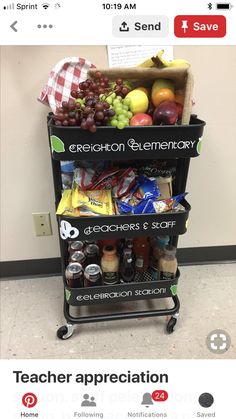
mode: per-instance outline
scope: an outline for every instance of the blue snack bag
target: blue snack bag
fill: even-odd
[[[186,193],[182,193],[173,197],[172,196],[173,202],[173,208],[175,208],[185,197],[188,193],[189,192],[184,192]]]
[[[142,200],[139,204],[134,207],[133,212],[135,214],[150,214],[155,213],[155,210],[153,205],[153,201],[152,199],[148,199],[146,200]]]
[[[137,194],[139,199],[144,199],[144,200],[152,198],[158,198],[161,194],[159,189],[156,183],[156,180],[154,179],[150,179],[146,176],[144,175],[140,175],[138,178],[138,189]]]
[[[75,168],[75,162],[73,161],[62,161],[60,162],[61,164],[61,172],[66,173],[73,173],[73,172]]]
[[[126,214],[133,213],[133,207],[127,203],[122,201],[118,201],[118,207],[120,214]]]

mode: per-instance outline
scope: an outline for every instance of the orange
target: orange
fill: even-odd
[[[175,95],[175,101],[183,105],[184,105],[184,94],[182,93],[177,92]]]
[[[152,94],[152,101],[154,105],[154,106],[158,107],[157,106],[164,101],[175,101],[175,97],[174,93],[171,89],[167,88],[162,88]]]

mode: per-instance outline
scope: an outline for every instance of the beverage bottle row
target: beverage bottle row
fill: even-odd
[[[121,282],[126,283],[133,282],[137,279],[137,275],[142,277],[142,273],[148,272],[153,280],[164,279],[173,279],[177,271],[177,261],[175,256],[176,250],[173,246],[169,246],[169,236],[161,236],[156,238],[140,237],[132,239],[102,241],[96,242],[87,242],[75,241],[70,243],[68,248],[69,256],[69,263],[65,273],[67,284],[71,287],[86,287],[104,285],[114,285]]]

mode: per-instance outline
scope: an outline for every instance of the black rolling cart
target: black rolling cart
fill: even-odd
[[[64,289],[64,315],[67,323],[58,329],[57,336],[61,339],[68,339],[73,333],[74,325],[83,323],[156,316],[171,316],[166,327],[167,333],[173,333],[179,314],[180,303],[177,294],[177,285],[180,274],[179,269],[175,279],[162,281],[151,280],[147,275],[144,282],[139,282],[87,288],[69,288],[65,280],[65,269],[68,263],[68,240],[97,240],[129,237],[167,235],[171,236],[171,244],[177,246],[178,236],[186,232],[190,206],[185,199],[182,203],[185,209],[181,212],[169,212],[161,214],[109,216],[72,218],[74,217],[57,216],[60,239],[60,243]],[[195,115],[191,117],[189,125],[173,126],[128,127],[122,130],[111,127],[98,127],[97,132],[92,134],[77,127],[59,127],[54,125],[49,114],[48,121],[48,129],[51,152],[56,208],[61,198],[62,189],[61,170],[61,161],[74,160],[119,160],[176,159],[176,173],[174,195],[185,192],[190,159],[199,155],[202,141],[202,136],[205,122],[200,120]],[[172,297],[173,307],[169,309],[162,309],[104,314],[74,317],[70,312],[70,306],[86,306],[111,303],[114,305],[123,301],[155,299]]]

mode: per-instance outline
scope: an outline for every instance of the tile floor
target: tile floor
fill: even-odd
[[[138,358],[142,359],[169,358],[226,358],[231,359],[236,357],[236,264],[182,267],[179,288],[179,297],[181,301],[181,315],[175,332],[170,336],[165,333],[166,318],[153,318],[129,320],[82,325],[76,328],[72,337],[66,341],[60,340],[56,337],[57,328],[65,323],[62,312],[63,292],[62,281],[60,277],[8,280],[1,282],[1,358],[11,359],[30,358],[72,358],[76,359],[87,358]],[[230,349],[223,355],[216,355],[210,352],[205,343],[206,336],[214,329],[224,329],[230,334],[232,343]],[[123,307],[127,310],[137,306],[141,309],[144,305],[159,306],[164,303],[169,304],[168,300],[158,301],[151,301],[147,302],[123,303],[119,308]],[[92,309],[98,312],[102,310],[101,306]]]

